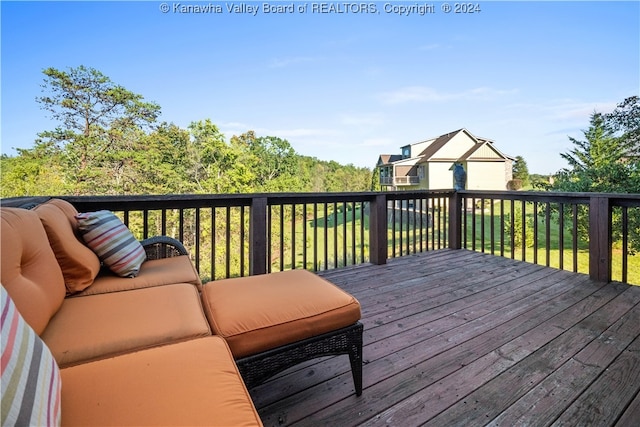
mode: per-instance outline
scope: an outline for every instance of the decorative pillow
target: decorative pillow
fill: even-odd
[[[141,264],[146,260],[146,253],[140,243],[118,217],[108,210],[102,210],[97,212],[81,213],[76,216],[79,231],[87,245],[95,252],[102,262],[116,274],[122,277],[134,277],[138,275]]]
[[[30,426],[35,425],[59,426],[61,422],[61,381],[59,369],[50,351],[43,342],[24,320],[4,287],[0,285],[1,301],[0,307],[1,315],[1,359],[2,425]]]

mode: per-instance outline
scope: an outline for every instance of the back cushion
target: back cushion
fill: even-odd
[[[82,291],[92,284],[100,269],[100,262],[96,254],[82,242],[77,233],[77,222],[75,217],[78,213],[74,207],[69,203],[60,199],[53,199],[33,209],[40,218],[45,229],[51,246],[62,270],[65,285],[69,293]]]
[[[0,250],[2,255],[0,259],[0,280],[13,300],[26,321],[39,335],[43,332],[50,319],[60,308],[66,293],[62,273],[37,214],[31,211],[17,208],[0,208]]]

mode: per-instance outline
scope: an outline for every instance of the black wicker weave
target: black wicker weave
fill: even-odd
[[[351,369],[357,397],[362,394],[362,361],[363,325],[358,322],[351,326],[300,341],[236,360],[237,366],[248,389],[260,384],[272,376],[301,362],[323,356],[349,354]]]
[[[173,257],[183,255],[188,255],[187,251],[180,241],[166,236],[158,236],[146,239],[145,239],[140,242],[145,250],[148,260],[152,260]]]

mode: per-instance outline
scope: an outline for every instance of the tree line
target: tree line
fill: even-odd
[[[157,122],[161,109],[158,104],[144,100],[143,96],[132,92],[113,82],[98,70],[80,66],[63,71],[53,68],[44,69],[43,94],[35,99],[57,124],[54,129],[40,132],[31,148],[18,149],[16,156],[3,155],[1,159],[2,197],[44,195],[117,195],[140,194],[284,192],[312,192],[365,191],[371,189],[372,170],[318,159],[298,154],[287,140],[274,136],[261,136],[250,130],[228,139],[210,119],[191,122],[186,129],[169,122]]]

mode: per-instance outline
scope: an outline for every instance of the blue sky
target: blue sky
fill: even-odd
[[[42,70],[49,67],[64,69],[81,65],[96,68],[116,82],[162,107],[162,120],[186,127],[190,122],[210,118],[228,138],[250,130],[287,139],[299,154],[372,168],[380,154],[400,153],[399,147],[465,127],[476,136],[493,139],[499,149],[511,156],[523,155],[532,173],[552,173],[566,165],[559,154],[572,148],[568,135],[581,139],[592,111],[609,112],[623,99],[640,93],[640,2],[479,1],[480,13],[443,13],[442,2],[373,2],[375,13],[312,13],[312,7],[358,8],[371,2],[294,2],[294,13],[264,13],[262,1],[166,2],[169,12],[162,13],[162,2],[25,2],[1,1],[1,153],[15,154],[14,148],[31,148],[38,132],[57,127],[35,101],[43,81]],[[386,11],[391,6],[431,5],[434,13],[403,15]],[[222,6],[222,13],[179,13],[183,5]],[[229,12],[227,6],[245,4],[259,9],[257,14]],[[290,6],[291,1],[267,1],[272,5]]]

